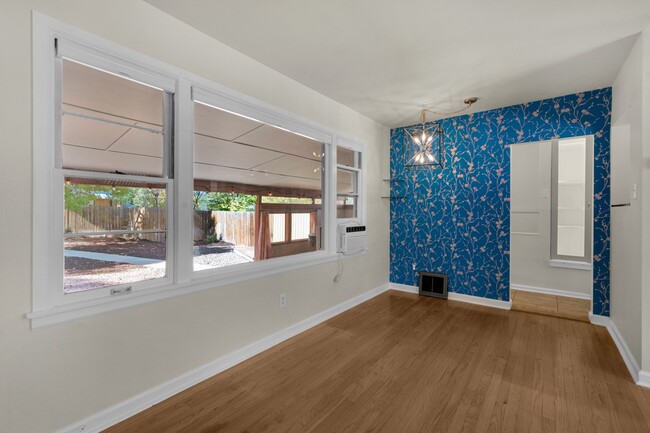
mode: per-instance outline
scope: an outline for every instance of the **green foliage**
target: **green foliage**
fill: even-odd
[[[120,205],[131,205],[137,207],[162,207],[166,206],[166,189],[161,189],[118,187],[112,187],[105,185],[67,184],[64,187],[64,199],[65,209],[78,212],[98,199],[106,199],[111,200]]]
[[[162,189],[136,188],[131,190],[128,197],[115,197],[119,202],[125,204],[130,204],[139,207],[149,208],[156,207],[166,207],[166,190]]]
[[[99,186],[71,184],[66,184],[64,190],[64,199],[65,209],[75,212],[79,212],[91,202],[97,198],[96,192],[101,191]]]
[[[194,209],[197,210],[207,210],[205,202],[205,197],[207,193],[203,191],[194,191],[193,194]]]
[[[209,235],[208,235],[205,240],[206,243],[214,243],[218,242],[222,240],[222,238],[221,236],[217,236],[217,234],[213,233]]]
[[[309,198],[287,197],[265,196],[261,198],[263,203],[272,203],[293,204],[312,204],[312,200],[313,199]]]
[[[194,191],[194,206],[196,210],[224,211],[239,212],[253,211],[257,200],[256,196],[234,193],[206,192]]]
[[[66,184],[64,189],[65,201],[65,208],[78,213],[85,207],[100,199],[112,200],[117,205],[128,205],[143,208],[166,207],[166,192],[164,188],[159,189],[122,187],[112,187],[105,185],[71,184]],[[253,211],[257,200],[256,196],[234,193],[221,193],[194,191],[194,206],[195,210],[229,211],[238,212]]]

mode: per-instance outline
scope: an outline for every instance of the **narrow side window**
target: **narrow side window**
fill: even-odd
[[[593,141],[591,137],[575,137],[577,138],[562,139],[553,141],[552,160],[552,166],[551,259],[590,263],[592,253],[591,248],[592,226],[592,191]]]

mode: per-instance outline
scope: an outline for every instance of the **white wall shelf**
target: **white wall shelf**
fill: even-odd
[[[392,183],[398,183],[403,182],[403,179],[395,178],[383,178],[382,181]],[[398,199],[405,198],[405,196],[393,196],[390,195],[386,196],[382,196],[379,198],[386,199]]]

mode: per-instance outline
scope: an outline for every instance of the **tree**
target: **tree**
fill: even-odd
[[[113,187],[105,185],[73,184],[66,184],[64,187],[64,200],[65,208],[75,212],[79,212],[85,207],[94,201],[100,198],[108,199],[120,205],[129,205],[139,207],[166,207],[166,189],[160,189],[123,187]]]
[[[93,185],[65,184],[64,191],[64,202],[65,208],[74,212],[79,212],[91,202],[97,198],[97,195],[100,191],[100,187]]]
[[[204,191],[194,191],[193,194],[194,209],[197,210],[207,210],[207,208],[205,204],[205,197],[207,193]]]
[[[263,203],[271,203],[294,204],[312,204],[313,202],[311,198],[288,197],[268,196],[264,196],[262,200]]]
[[[165,207],[166,205],[166,189],[137,188],[132,190],[133,194],[129,197],[122,197],[128,201],[120,201],[120,198],[116,198],[121,204],[130,204],[135,206],[144,208]]]
[[[206,210],[219,211],[226,211],[237,212],[254,211],[257,200],[258,197],[250,195],[234,193],[228,193],[212,192],[210,193],[206,193],[202,198],[202,202],[205,206]]]

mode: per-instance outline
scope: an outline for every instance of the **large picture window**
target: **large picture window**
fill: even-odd
[[[338,219],[360,218],[362,206],[361,144],[331,130],[152,59],[34,13],[34,171],[33,274],[32,326],[39,326],[189,292],[206,289],[336,259],[335,236]]]
[[[194,270],[203,270],[317,251],[323,248],[322,237],[324,216],[322,201],[325,178],[325,145],[317,140],[246,117],[223,110],[197,99],[194,105],[194,196],[195,200],[194,251]]]

